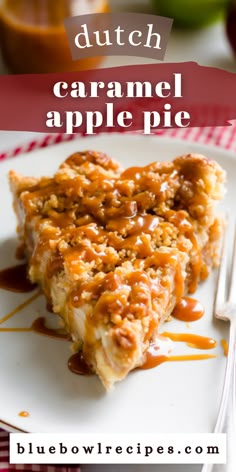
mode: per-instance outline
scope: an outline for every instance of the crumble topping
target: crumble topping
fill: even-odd
[[[29,179],[10,172],[10,182],[14,197],[14,207],[18,218],[19,236],[21,244],[29,262],[29,273],[31,281],[40,283],[55,312],[61,315],[76,344],[82,345],[85,359],[107,386],[122,378],[132,369],[143,362],[150,342],[155,339],[160,322],[168,318],[177,301],[186,293],[195,291],[199,281],[207,278],[210,268],[218,262],[218,247],[221,234],[221,223],[214,213],[215,203],[222,197],[225,174],[216,162],[207,160],[204,156],[191,154],[179,157],[170,162],[156,162],[143,167],[134,167],[122,171],[118,163],[99,152],[87,151],[73,154],[60,167],[53,178]]]

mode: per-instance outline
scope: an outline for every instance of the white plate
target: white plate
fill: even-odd
[[[167,363],[151,370],[137,371],[116,386],[113,392],[107,394],[97,378],[76,376],[67,369],[67,360],[70,354],[69,343],[44,337],[33,333],[0,333],[0,374],[1,384],[0,419],[12,427],[32,432],[57,432],[130,433],[139,431],[143,433],[212,432],[217,412],[222,388],[225,365],[225,358],[219,341],[227,335],[227,328],[223,322],[215,322],[212,317],[212,301],[216,274],[212,274],[207,282],[203,283],[195,295],[205,305],[206,313],[202,319],[192,324],[190,330],[183,322],[173,321],[168,325],[168,331],[185,331],[210,336],[218,340],[218,346],[214,351],[217,355],[216,359],[191,362]],[[228,173],[228,192],[223,205],[234,212],[236,197],[236,167],[233,155],[220,149],[198,145],[193,143],[167,139],[134,135],[119,135],[113,134],[86,138],[44,149],[1,163],[0,168],[1,207],[0,214],[1,230],[0,260],[1,268],[15,264],[14,251],[16,246],[15,223],[7,180],[7,171],[12,168],[27,175],[50,175],[67,156],[76,150],[93,149],[103,151],[120,160],[124,166],[143,165],[155,160],[166,160],[187,152],[200,152],[219,161]],[[54,315],[47,314],[43,296],[8,322],[8,326],[30,326],[33,319],[40,315],[50,318]],[[0,290],[1,317],[27,298],[29,294],[16,294]],[[182,344],[175,348],[175,352],[191,352],[190,348]],[[19,417],[18,413],[23,410],[28,411],[30,415],[26,418]]]

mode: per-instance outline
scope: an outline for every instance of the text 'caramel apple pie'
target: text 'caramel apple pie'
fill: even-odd
[[[74,352],[81,350],[86,363],[100,378],[106,389],[110,389],[114,383],[125,378],[129,372],[145,363],[146,354],[150,344],[157,340],[160,324],[169,317],[176,304],[185,293],[194,293],[199,282],[207,277],[210,271],[218,262],[220,241],[223,223],[215,214],[215,206],[224,194],[225,173],[217,163],[197,154],[190,154],[177,157],[171,162],[155,162],[144,167],[134,167],[123,170],[116,161],[99,152],[87,151],[75,153],[66,160],[52,178],[28,178],[10,171],[10,184],[14,199],[14,207],[17,217],[21,253],[27,258],[29,279],[40,285],[54,312],[60,315],[73,341]]]

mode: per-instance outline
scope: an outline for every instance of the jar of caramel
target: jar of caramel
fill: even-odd
[[[0,29],[1,47],[4,60],[10,72],[15,73],[43,73],[78,70],[89,69],[97,66],[102,59],[97,57],[73,61],[71,57],[71,53],[64,26],[64,19],[68,17],[92,13],[108,12],[107,0],[0,0]]]

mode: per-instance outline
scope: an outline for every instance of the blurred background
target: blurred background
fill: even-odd
[[[236,68],[236,0],[0,0],[0,41],[1,47],[0,74],[17,73],[42,73],[56,71],[87,69],[97,67],[105,67],[156,62],[155,60],[148,60],[144,58],[119,56],[88,59],[76,62],[71,60],[69,48],[64,29],[63,22],[65,17],[88,13],[112,11],[130,11],[157,14],[174,18],[174,25],[170,37],[164,62],[173,62],[194,61],[200,64],[216,67],[235,72]]]

